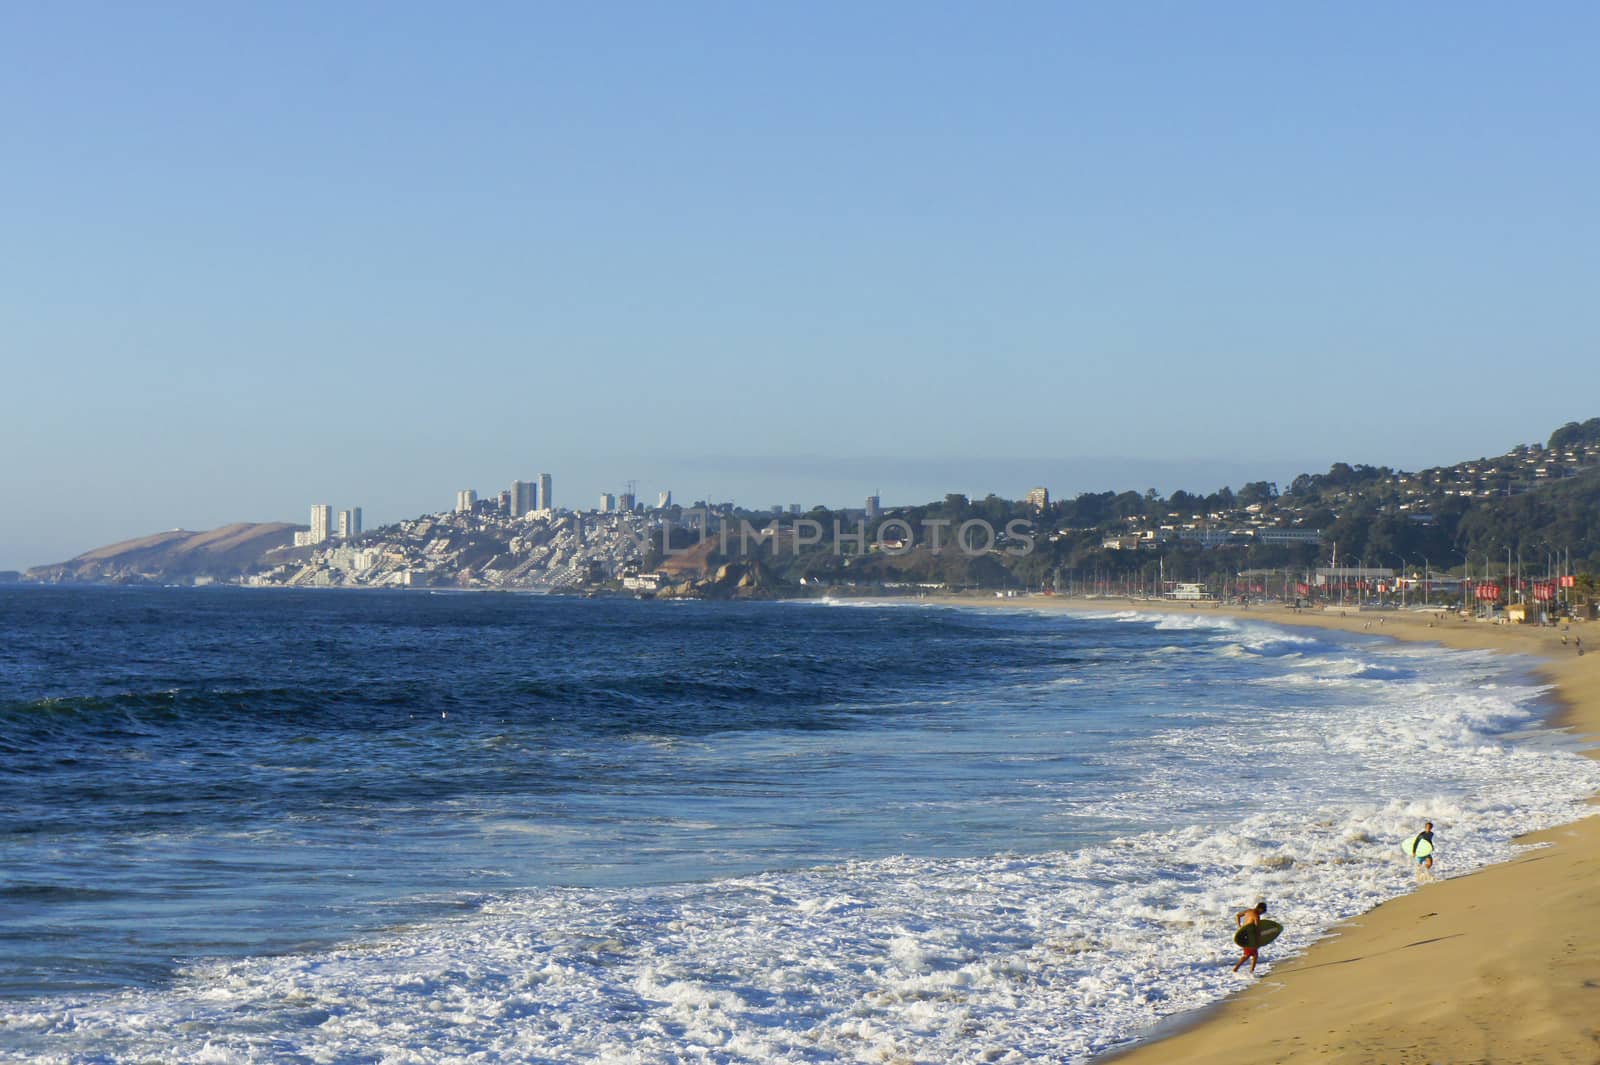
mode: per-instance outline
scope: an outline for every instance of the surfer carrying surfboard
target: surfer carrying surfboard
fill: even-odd
[[[1250,963],[1250,973],[1254,973],[1258,959],[1258,953],[1261,942],[1261,919],[1267,910],[1267,904],[1264,900],[1257,903],[1255,907],[1238,911],[1236,915],[1236,926],[1239,930],[1235,937],[1235,943],[1241,947],[1243,954],[1231,971],[1237,972],[1247,959]]]
[[[1417,834],[1412,841],[1408,850],[1414,857],[1419,869],[1419,875],[1424,872],[1430,875],[1433,863],[1433,825],[1432,821],[1427,821],[1423,831]]]

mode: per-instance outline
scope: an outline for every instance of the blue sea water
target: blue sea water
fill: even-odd
[[[1504,858],[1517,831],[1570,818],[1600,777],[1563,745],[1512,740],[1538,721],[1540,691],[1523,666],[1502,659],[1176,612],[1169,617],[822,603],[658,603],[497,595],[22,588],[0,591],[0,1058],[72,1061],[757,1061],[1082,1059],[1227,990],[1224,916],[1265,893],[1284,900],[1285,949],[1411,885],[1397,843],[1425,816],[1439,822],[1442,872]]]

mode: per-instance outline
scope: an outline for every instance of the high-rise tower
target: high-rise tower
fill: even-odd
[[[310,514],[310,530],[309,543],[318,544],[326,542],[329,538],[332,524],[332,507],[328,504],[316,504],[311,507]]]
[[[536,487],[534,483],[517,480],[512,483],[510,491],[510,516],[514,518],[520,518],[536,508],[536,501],[535,497]]]

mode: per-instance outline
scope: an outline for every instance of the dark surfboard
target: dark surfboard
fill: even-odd
[[[1258,948],[1272,942],[1282,931],[1282,926],[1277,922],[1267,919],[1260,919],[1256,924],[1246,925],[1238,929],[1234,937],[1235,944],[1241,947]]]

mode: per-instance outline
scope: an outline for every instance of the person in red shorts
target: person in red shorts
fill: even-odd
[[[1236,927],[1243,927],[1247,925],[1258,925],[1260,918],[1267,912],[1267,904],[1264,900],[1257,903],[1255,907],[1238,911],[1236,915]],[[1259,946],[1245,946],[1241,957],[1233,968],[1232,972],[1237,972],[1247,959],[1250,963],[1250,973],[1254,973],[1258,959]],[[1254,942],[1253,937],[1246,942]]]

